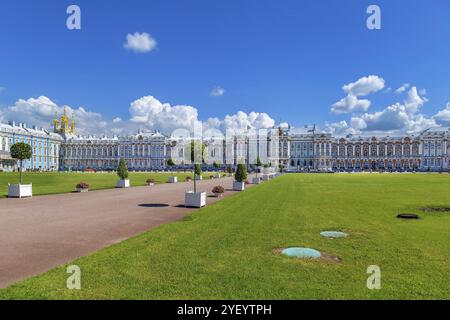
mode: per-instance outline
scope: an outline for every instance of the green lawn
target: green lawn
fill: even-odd
[[[296,175],[287,175],[253,188],[198,211],[182,221],[163,226],[73,262],[82,268],[82,290],[76,291],[66,290],[66,267],[60,267],[0,291],[0,298],[74,299],[345,299],[450,299],[450,213],[425,213],[420,208],[427,206],[450,206],[450,175]],[[273,249],[289,246],[307,246],[341,257],[342,263],[285,258],[274,253]],[[368,290],[366,286],[368,265],[378,265],[381,269],[381,290]],[[352,235],[348,238],[335,240],[320,238],[319,232],[332,229],[347,231]],[[394,218],[398,212],[419,213],[423,219],[416,221],[405,221]]]
[[[115,173],[63,173],[59,172],[49,173],[27,173],[23,175],[23,183],[33,183],[33,195],[55,194],[60,193],[67,193],[75,191],[75,185],[82,181],[90,184],[90,190],[108,189],[115,187],[118,179],[119,179]],[[193,173],[176,173],[172,174],[166,173],[155,173],[151,172],[145,173],[131,172],[129,177],[132,186],[141,186],[145,185],[148,178],[153,178],[158,183],[166,183],[170,175],[176,175],[180,181],[184,181],[187,176],[193,177]],[[0,198],[7,196],[8,183],[18,183],[19,178],[17,173],[0,173]],[[214,173],[204,173],[204,177],[207,178]]]

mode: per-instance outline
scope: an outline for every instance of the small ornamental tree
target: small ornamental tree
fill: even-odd
[[[235,175],[235,180],[238,182],[242,182],[246,181],[247,177],[247,172],[245,164],[238,164]]]
[[[175,163],[174,162],[171,158],[167,160],[167,164],[170,168],[171,167],[175,166]]]
[[[195,163],[197,159],[196,159],[196,153],[200,153],[201,151],[201,154],[197,156],[201,156],[201,160],[203,164],[207,160],[206,145],[202,143],[199,146],[200,142],[196,141],[191,141],[190,146],[190,157],[191,163]]]
[[[119,162],[119,164],[117,170],[117,174],[120,178],[121,180],[125,180],[127,179],[129,175],[127,165],[124,158],[121,158]]]
[[[234,173],[233,172],[233,168],[231,164],[227,166],[227,172],[230,174]]]
[[[218,171],[219,167],[219,164],[216,162],[213,163],[213,169],[214,167],[215,171]]]
[[[197,191],[196,185],[197,177],[200,177],[202,173],[201,165],[200,164],[196,164],[195,166],[194,173],[194,193],[198,192]]]
[[[22,142],[15,144],[11,146],[10,151],[11,157],[15,159],[19,160],[19,184],[22,184],[22,178],[23,160],[31,159],[32,155],[32,150],[30,145]]]

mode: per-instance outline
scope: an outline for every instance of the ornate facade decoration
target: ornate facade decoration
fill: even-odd
[[[74,134],[75,132],[75,120],[74,115],[73,113],[71,119],[68,118],[66,108],[64,108],[64,112],[59,121],[56,113],[53,122],[53,131],[54,133],[65,134]]]

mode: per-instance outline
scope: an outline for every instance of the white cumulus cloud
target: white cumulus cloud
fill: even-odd
[[[343,90],[350,95],[357,96],[357,97],[361,96],[365,96],[383,89],[385,86],[385,80],[378,76],[374,75],[370,75],[366,77],[363,77],[352,83],[343,86]]]
[[[419,96],[418,92],[416,87],[412,87],[408,92],[407,97],[405,101],[405,106],[408,113],[412,114],[416,113],[422,105],[428,101],[428,99]]]
[[[192,131],[195,124],[200,124],[197,108],[187,105],[171,105],[167,103],[163,103],[151,95],[140,98],[130,103],[129,112],[129,118],[125,119],[119,118],[106,119],[99,113],[93,112],[81,107],[76,108],[66,105],[59,105],[46,96],[41,96],[36,98],[22,99],[17,100],[14,105],[0,109],[0,122],[14,121],[27,123],[28,126],[36,125],[51,130],[55,112],[60,118],[65,108],[69,117],[75,116],[77,134],[88,135],[121,135],[134,134],[138,129],[159,130],[168,135],[176,129],[185,129]],[[275,121],[266,113],[253,112],[247,113],[240,111],[235,114],[227,115],[222,119],[212,117],[202,123],[204,130],[210,129],[218,129],[224,132],[228,129],[271,128],[275,125]]]
[[[433,118],[438,124],[445,125],[450,125],[450,101],[449,101],[444,109],[439,111]]]
[[[398,94],[405,92],[411,85],[408,83],[406,83],[404,84],[394,91]]]
[[[219,97],[224,95],[225,93],[225,89],[219,86],[217,86],[213,88],[210,93],[210,96],[215,97]]]
[[[266,113],[251,112],[248,114],[242,111],[238,111],[235,115],[226,115],[223,121],[223,127],[229,129],[246,129],[246,128],[265,129],[272,128],[275,124],[275,120],[273,119]]]
[[[370,113],[366,113],[360,116],[353,116],[351,122],[353,127],[357,130],[369,132],[385,132],[400,133],[405,132],[410,133],[419,132],[430,127],[436,127],[438,125],[434,119],[418,112],[427,99],[419,96],[416,87],[412,87],[408,92],[407,96],[403,103],[397,103],[390,106],[381,111]]]
[[[331,109],[332,113],[337,114],[343,114],[355,112],[360,111],[367,111],[372,103],[369,100],[365,99],[359,99],[355,96],[353,95],[349,95],[334,104],[333,104]]]
[[[136,32],[133,34],[127,34],[126,41],[124,45],[124,48],[139,53],[144,53],[152,51],[156,47],[157,43],[155,39],[149,34],[145,32],[142,33]]]
[[[347,123],[348,122],[344,120],[339,122],[331,123],[326,122],[324,131],[333,135],[334,136],[345,136],[349,134],[354,134],[358,132],[358,131]]]
[[[359,97],[363,97],[381,90],[385,87],[385,80],[378,76],[374,75],[370,75],[366,77],[363,77],[352,83],[347,84],[342,87],[343,91],[347,93],[347,96],[343,98],[339,101],[335,103],[331,106],[331,112],[335,114],[343,114],[356,112],[360,111],[367,111],[371,105],[371,101],[364,99],[359,99]]]
[[[56,112],[60,117],[65,109],[70,118],[73,114],[75,117],[76,125],[80,133],[88,133],[92,132],[101,133],[106,133],[108,130],[108,123],[99,113],[88,111],[82,107],[75,108],[65,105],[58,105],[49,98],[45,96],[39,96],[38,98],[20,99],[16,101],[14,105],[6,107],[0,111],[0,120],[5,122],[8,121],[12,121],[25,123],[29,126],[34,125],[48,129],[51,129],[51,124]]]
[[[153,96],[145,96],[139,99],[138,99],[131,103],[129,110],[131,118],[130,121],[144,126],[150,129],[158,129],[166,132],[170,132],[175,129],[181,128],[192,129],[198,120],[198,112],[195,107],[186,105],[178,105],[172,106],[167,103],[162,103]]]

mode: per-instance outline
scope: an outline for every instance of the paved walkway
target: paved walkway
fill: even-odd
[[[163,224],[181,219],[195,209],[184,208],[184,192],[193,188],[192,183],[163,184],[150,187],[137,187],[126,189],[112,189],[79,194],[75,193],[35,197],[26,199],[0,199],[0,289],[19,280],[39,274],[93,252]],[[210,192],[215,185],[223,185],[226,190],[231,189],[232,178],[223,178],[219,180],[207,180],[198,183],[198,190]],[[207,197],[207,204],[215,202],[217,198]],[[232,195],[233,191],[226,191],[225,196]]]

